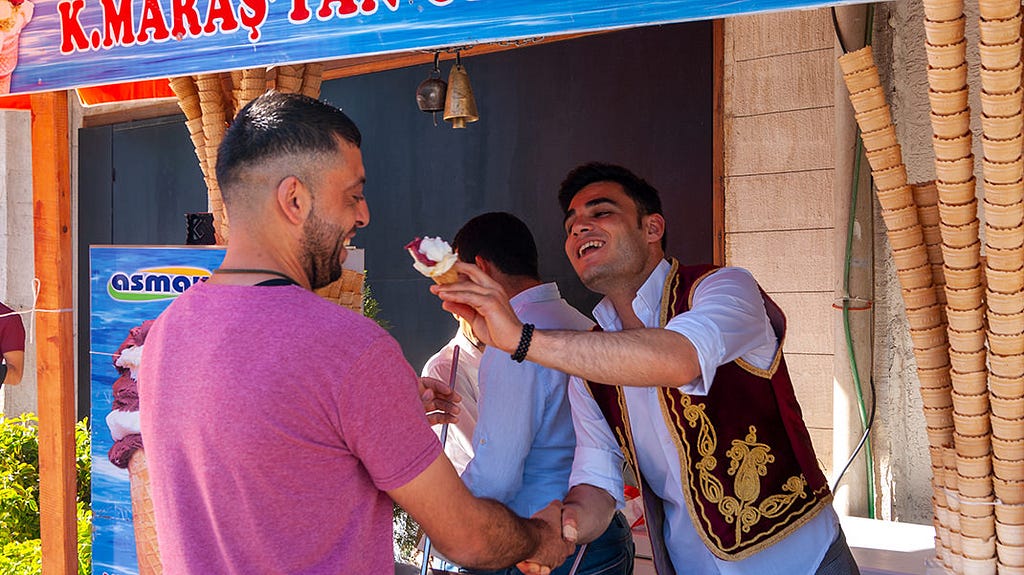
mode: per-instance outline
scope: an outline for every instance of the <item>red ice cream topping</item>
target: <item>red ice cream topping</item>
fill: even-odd
[[[437,265],[437,262],[432,260],[420,251],[420,245],[423,239],[417,236],[415,239],[408,243],[405,247],[419,263],[428,266],[433,266]]]

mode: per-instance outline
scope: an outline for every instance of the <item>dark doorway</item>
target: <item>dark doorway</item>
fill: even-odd
[[[321,98],[344,109],[362,129],[371,222],[353,242],[366,250],[367,280],[407,358],[416,370],[455,331],[455,323],[428,291],[429,281],[415,272],[402,246],[416,235],[440,235],[449,240],[467,219],[487,211],[511,211],[529,224],[540,248],[540,271],[545,280],[557,281],[566,299],[587,314],[598,299],[577,281],[563,254],[562,217],[554,194],[566,171],[585,161],[598,160],[624,164],[661,190],[668,224],[669,253],[689,263],[711,262],[713,254],[713,116],[713,42],[711,21],[627,30],[464,59],[482,119],[459,131],[440,119],[437,127],[414,103],[415,88],[430,72],[428,65],[324,82]],[[182,115],[152,121],[81,130],[79,204],[80,382],[88,382],[88,245],[93,244],[184,244],[184,212],[206,210],[205,188]],[[88,389],[80,390],[80,408],[88,411]],[[445,77],[451,64],[441,64]]]

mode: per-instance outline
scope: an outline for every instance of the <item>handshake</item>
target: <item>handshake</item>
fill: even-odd
[[[531,557],[517,564],[517,568],[527,575],[547,575],[562,564],[575,550],[578,536],[576,509],[572,504],[564,505],[562,501],[554,500],[548,506],[534,514],[530,521],[536,528],[540,538],[535,552]]]

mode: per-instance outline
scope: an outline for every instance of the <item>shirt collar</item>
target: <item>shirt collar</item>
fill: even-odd
[[[661,299],[664,286],[671,268],[671,264],[663,258],[637,292],[636,296],[633,301],[633,308],[639,319],[648,327],[656,327],[660,315]],[[593,314],[599,325],[605,330],[616,330],[621,329],[621,324],[618,316],[609,298],[605,296],[594,309]]]
[[[561,295],[555,282],[545,283],[526,289],[512,297],[509,301],[514,310],[518,311],[520,306],[530,303],[560,299]]]

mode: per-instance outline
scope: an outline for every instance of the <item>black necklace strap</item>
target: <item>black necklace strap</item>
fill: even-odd
[[[213,273],[236,274],[261,274],[274,275],[282,278],[283,282],[280,280],[270,280],[254,284],[258,286],[270,285],[268,286],[289,285],[300,285],[296,281],[286,274],[275,270],[266,269],[248,268],[216,268]]]

